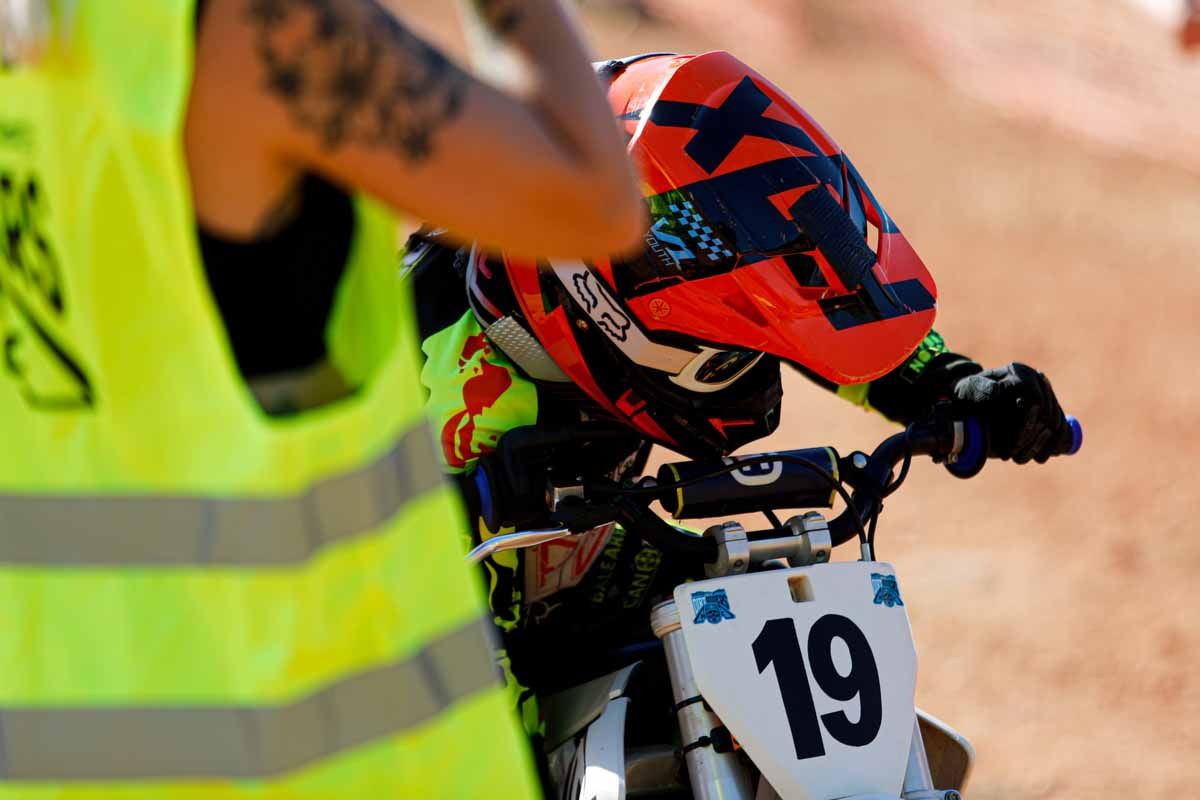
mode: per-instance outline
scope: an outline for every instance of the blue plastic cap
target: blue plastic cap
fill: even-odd
[[[1071,415],[1067,415],[1066,420],[1071,429],[1072,437],[1071,444],[1065,455],[1074,455],[1081,449],[1084,437],[1082,426],[1078,419]]]

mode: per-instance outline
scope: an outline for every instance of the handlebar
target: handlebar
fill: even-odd
[[[709,462],[686,461],[666,464],[657,472],[657,479],[644,478],[637,485],[619,485],[609,481],[583,481],[551,506],[550,522],[578,534],[605,522],[616,522],[673,557],[711,563],[717,559],[716,541],[684,532],[657,516],[648,506],[657,499],[678,520],[776,510],[780,508],[829,508],[838,494],[848,501],[846,509],[827,525],[834,547],[857,537],[867,538],[863,520],[872,520],[881,512],[883,499],[895,489],[906,475],[908,462],[913,456],[928,456],[945,463],[951,473],[963,479],[978,474],[988,456],[987,431],[977,419],[953,420],[941,413],[930,422],[915,424],[883,441],[870,456],[858,451],[842,458],[831,447],[740,456]],[[1076,417],[1066,417],[1072,434],[1069,447],[1060,455],[1073,455],[1081,449],[1084,430]],[[747,534],[749,539],[779,537],[778,530]],[[513,546],[527,546],[535,541],[512,535]],[[905,464],[898,479],[893,472],[899,463]],[[509,548],[496,542],[488,552]],[[551,538],[566,535],[555,529]],[[854,490],[849,496],[844,485]]]
[[[837,484],[847,484],[855,490],[846,509],[828,523],[834,547],[864,534],[862,524],[879,512],[897,464],[913,456],[928,456],[946,463],[947,468],[958,477],[970,477],[978,473],[989,455],[985,428],[977,419],[955,420],[944,418],[913,425],[883,441],[870,456],[857,452],[842,458],[831,447],[725,458],[718,462],[681,462],[664,465],[658,472],[657,483],[662,487],[658,498],[675,519],[681,520],[769,510],[782,507],[830,508],[837,493]],[[1074,416],[1066,417],[1072,434],[1069,448],[1061,455],[1073,455],[1081,449],[1083,437],[1082,425]],[[748,536],[776,536],[778,532],[770,531]]]

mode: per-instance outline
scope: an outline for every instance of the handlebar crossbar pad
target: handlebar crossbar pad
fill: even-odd
[[[657,481],[664,489],[660,499],[664,507],[676,520],[715,517],[780,508],[829,508],[836,494],[828,476],[838,479],[838,454],[830,448],[808,449],[730,457],[719,461],[667,463],[657,472]],[[780,456],[779,460],[768,460],[728,469],[732,463],[767,459],[771,456]],[[669,488],[670,484],[702,478],[683,487]]]

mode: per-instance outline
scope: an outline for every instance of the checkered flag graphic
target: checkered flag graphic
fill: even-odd
[[[713,230],[698,213],[690,201],[684,201],[680,204],[671,204],[669,208],[686,227],[685,236],[700,249],[702,253],[711,262],[715,263],[733,257],[733,253],[722,239]]]

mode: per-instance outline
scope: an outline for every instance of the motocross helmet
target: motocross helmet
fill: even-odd
[[[770,433],[777,426],[782,395],[779,366],[782,359],[831,384],[865,383],[890,371],[910,356],[933,325],[937,291],[929,273],[841,149],[804,110],[767,79],[726,52],[689,56],[654,54],[609,62],[600,68],[614,113],[629,137],[628,151],[639,172],[652,223],[639,252],[611,259],[531,261],[472,253],[467,270],[469,296],[491,339],[534,379],[570,382],[587,394],[603,412],[654,441],[694,458],[722,454]],[[501,275],[506,302],[496,301],[492,287]]]

